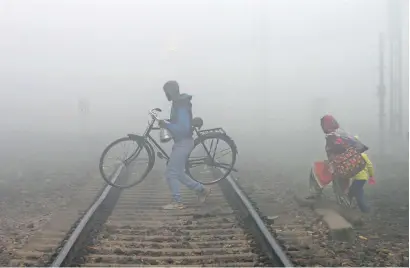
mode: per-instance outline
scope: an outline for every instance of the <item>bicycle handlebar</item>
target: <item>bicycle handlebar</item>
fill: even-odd
[[[151,109],[149,112],[149,113],[153,118],[154,119],[158,121],[161,120],[158,116],[156,112],[161,112],[163,111],[159,108],[153,108],[155,109]]]

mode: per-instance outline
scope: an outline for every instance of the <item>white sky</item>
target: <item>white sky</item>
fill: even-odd
[[[367,122],[377,122],[378,34],[386,28],[386,0],[278,0],[264,1],[262,10],[258,1],[231,0],[219,1],[177,1],[157,0],[143,1],[73,0],[45,1],[1,0],[0,5],[0,59],[1,120],[16,129],[44,128],[66,130],[77,125],[77,99],[84,96],[91,101],[92,125],[95,129],[114,128],[122,131],[142,125],[129,126],[129,122],[146,122],[148,109],[156,106],[169,107],[161,90],[164,81],[175,79],[180,82],[181,90],[194,95],[195,113],[216,124],[234,125],[242,119],[253,119],[261,110],[279,120],[290,119],[305,123],[310,103],[316,97],[332,98],[326,108],[354,124],[360,119],[354,117],[365,109],[371,118],[361,118]],[[261,28],[261,14],[265,14],[267,29]],[[265,84],[261,70],[266,70],[268,79]],[[265,49],[260,42],[261,33],[265,41]],[[231,117],[224,120],[222,115]],[[267,65],[262,65],[263,57]]]

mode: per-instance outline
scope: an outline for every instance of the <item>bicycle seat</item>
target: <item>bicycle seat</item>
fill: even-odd
[[[202,118],[198,117],[196,117],[192,119],[192,126],[197,128],[199,129],[203,126],[203,122]]]

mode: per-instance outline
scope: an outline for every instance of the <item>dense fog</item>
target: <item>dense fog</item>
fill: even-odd
[[[220,1],[159,1],[155,0],[123,1],[94,0],[46,1],[1,0],[0,5],[0,88],[2,95],[0,106],[3,138],[12,141],[7,146],[12,147],[18,138],[33,143],[39,136],[62,137],[67,141],[84,132],[92,140],[101,140],[101,146],[130,132],[142,133],[146,126],[149,108],[159,107],[164,109],[164,116],[168,116],[170,105],[163,94],[162,85],[168,80],[178,80],[183,92],[193,95],[194,115],[203,117],[206,127],[223,126],[237,142],[240,152],[257,154],[270,149],[275,151],[264,153],[277,158],[282,156],[278,152],[294,152],[312,150],[313,159],[323,155],[323,135],[320,130],[319,119],[325,113],[332,113],[345,129],[362,137],[375,148],[378,136],[378,96],[379,32],[387,33],[386,0],[357,0],[353,1],[305,0],[246,1],[242,0]],[[408,62],[403,72],[405,129],[408,129]],[[88,99],[90,112],[87,116],[78,113],[78,99]],[[408,38],[403,47],[404,58],[408,59]],[[386,56],[386,84],[388,88],[388,61]],[[408,26],[404,25],[404,32],[408,34]]]

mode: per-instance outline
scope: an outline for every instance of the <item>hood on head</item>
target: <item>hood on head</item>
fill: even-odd
[[[325,134],[333,132],[339,128],[339,124],[338,123],[334,117],[330,115],[326,115],[321,118],[321,125],[322,129]]]
[[[169,81],[164,84],[163,89],[165,93],[167,98],[169,101],[173,101],[173,100],[177,99],[180,94],[179,91],[179,86],[177,82],[175,81]]]

